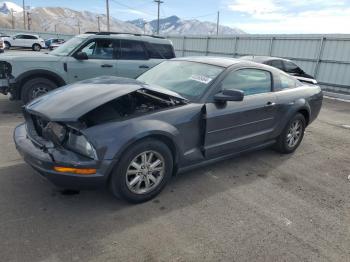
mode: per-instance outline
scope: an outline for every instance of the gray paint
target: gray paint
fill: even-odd
[[[302,109],[306,112],[308,124],[316,118],[320,110],[322,102],[322,93],[319,87],[314,85],[303,85],[299,82],[298,87],[280,91],[279,70],[260,64],[232,59],[204,58],[190,58],[186,60],[219,65],[226,68],[210,85],[204,95],[196,102],[191,102],[119,121],[109,122],[80,130],[93,145],[96,150],[98,157],[97,163],[92,163],[99,169],[91,184],[97,184],[96,177],[103,184],[107,179],[113,166],[117,163],[126,148],[140,139],[151,136],[160,136],[174,145],[175,164],[181,171],[211,161],[227,157],[249,150],[272,144],[279,135],[291,117]],[[229,72],[242,68],[255,68],[270,71],[273,77],[273,83],[272,92],[247,96],[242,101],[221,103],[214,102],[212,96],[219,91],[221,81]],[[69,185],[80,185],[81,177],[74,175],[56,175],[49,166],[55,165],[66,164],[72,159],[71,152],[61,148],[43,153],[38,153],[39,163],[36,155],[31,154],[31,145],[25,135],[24,126],[18,126],[15,131],[15,141],[18,149],[22,154],[27,162],[44,173],[55,182],[61,185],[65,182]],[[93,85],[88,81],[75,84],[82,85],[81,92],[86,94],[83,87],[88,86],[90,92],[99,89],[99,85]],[[87,166],[92,161],[81,157],[70,164],[77,166]],[[71,107],[79,105],[83,108],[80,112],[88,110],[79,99]],[[91,97],[89,103],[100,105],[100,99]],[[61,89],[61,99],[67,92],[67,100],[70,95],[70,90]],[[74,109],[72,112],[63,110],[67,120],[71,118],[70,114],[75,114]],[[50,111],[50,103],[46,103],[46,107],[40,110]],[[117,91],[113,98],[126,93]],[[116,79],[116,89],[123,84]],[[135,90],[126,84],[126,89],[130,91]],[[54,161],[48,161],[47,154],[51,156]],[[84,183],[88,183],[88,179],[83,179]],[[27,108],[35,107],[35,103]],[[104,81],[110,81],[101,79],[100,84]]]

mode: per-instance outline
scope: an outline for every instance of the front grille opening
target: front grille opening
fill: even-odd
[[[48,123],[49,122],[45,120],[40,117],[32,115],[31,115],[33,122],[35,130],[38,136],[43,137],[43,134],[44,130]]]

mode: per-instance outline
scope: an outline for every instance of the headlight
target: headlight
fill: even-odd
[[[46,126],[44,131],[45,135],[43,135],[56,144],[62,144],[62,143],[65,139],[67,134],[67,130],[66,127],[60,124],[53,122],[49,122]]]
[[[65,146],[73,151],[74,151],[88,157],[93,159],[97,159],[96,151],[95,150],[92,145],[88,142],[84,135],[76,133],[70,132],[69,132],[67,141],[66,142]]]

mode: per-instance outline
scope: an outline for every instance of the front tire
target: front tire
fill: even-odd
[[[298,113],[293,116],[277,139],[275,149],[279,152],[284,154],[288,154],[293,152],[297,149],[301,142],[303,138],[306,125],[305,117],[302,114]]]
[[[167,145],[160,141],[155,139],[147,139],[131,146],[122,156],[116,167],[111,175],[110,186],[113,195],[132,203],[139,203],[147,201],[158,195],[172,176],[173,166],[173,157],[171,152]]]
[[[50,80],[46,78],[38,77],[39,78],[34,78],[29,80],[25,82],[22,88],[22,102],[25,104],[36,98],[41,96],[54,89],[57,88],[57,84]]]
[[[38,44],[33,44],[32,49],[34,51],[40,52],[39,51],[41,50],[41,46]]]
[[[5,45],[5,49],[9,49],[8,50],[11,48],[11,44],[9,42],[5,41],[4,43]]]

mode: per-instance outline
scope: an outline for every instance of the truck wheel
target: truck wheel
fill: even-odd
[[[301,142],[303,138],[305,129],[306,123],[305,119],[303,115],[299,113],[297,113],[297,114],[293,116],[284,129],[278,138],[276,143],[275,148],[278,152],[285,154],[288,154],[293,152],[297,149]]]
[[[33,44],[32,48],[34,52],[35,51],[40,51],[41,50],[41,46],[38,44]]]
[[[38,97],[45,94],[50,91],[58,87],[57,84],[50,80],[46,78],[38,77],[39,78],[34,78],[27,81],[26,81],[22,87],[22,100],[24,104],[25,104]]]
[[[11,48],[11,44],[9,42],[5,41],[4,43],[5,45],[5,49],[10,49]]]
[[[172,176],[173,164],[173,157],[171,152],[167,145],[156,139],[146,139],[130,147],[122,156],[111,176],[110,183],[110,187],[112,192],[116,197],[120,197],[129,202],[135,203],[139,203],[147,201],[158,195]]]

